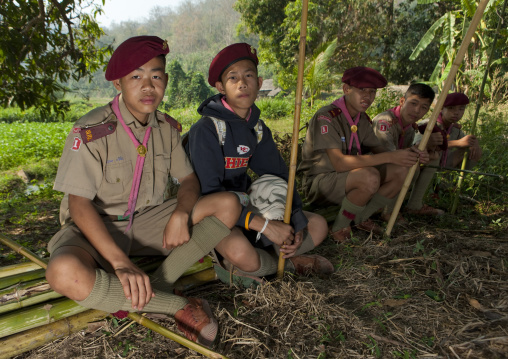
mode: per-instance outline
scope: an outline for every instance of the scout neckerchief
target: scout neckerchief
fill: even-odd
[[[358,135],[358,125],[360,118],[361,112],[358,112],[357,116],[356,116],[354,122],[351,116],[348,111],[345,102],[345,95],[339,99],[334,101],[333,104],[334,105],[341,109],[342,112],[346,118],[350,127],[351,132],[348,149],[348,153],[350,156],[352,147],[353,140],[355,141],[357,150],[359,155],[361,155],[361,147]]]
[[[399,124],[402,130],[400,135],[399,136],[398,149],[403,149],[404,142],[404,138],[407,130],[411,127],[412,127],[412,123],[404,127],[402,123],[402,118],[401,120],[400,112],[401,106],[398,106],[388,110],[389,111],[393,113]]]
[[[225,97],[222,97],[221,100],[222,103],[225,108],[236,114],[234,110],[232,108],[227,102]],[[252,113],[252,106],[249,110],[249,114],[248,115],[245,119],[246,123],[249,120]]]
[[[450,137],[450,134],[454,125],[454,123],[451,124],[447,130],[442,119],[442,113],[440,113],[437,119],[437,122],[441,124],[445,130],[446,134],[446,139],[447,141]],[[442,155],[440,165],[441,167],[445,167],[446,165],[448,153],[448,149],[446,149]]]
[[[128,208],[123,217],[129,217],[129,223],[125,231],[126,232],[130,229],[133,221],[134,213],[141,179],[143,167],[147,150],[147,145],[151,132],[151,126],[147,127],[142,144],[137,140],[132,131],[125,123],[121,114],[119,107],[119,94],[113,99],[112,108],[114,113],[124,129],[131,139],[138,153],[131,190],[128,202]]]

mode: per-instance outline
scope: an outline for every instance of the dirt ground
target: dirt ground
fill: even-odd
[[[337,268],[330,278],[285,276],[284,280],[274,280],[256,288],[245,289],[228,286],[215,280],[186,294],[206,298],[210,303],[220,324],[219,340],[215,350],[229,358],[321,358],[508,358],[508,236],[505,229],[474,229],[487,227],[475,216],[457,221],[446,215],[441,219],[408,218],[409,225],[395,229],[390,239],[376,238],[365,232],[356,232],[349,243],[337,244],[329,238],[313,252],[327,256]],[[197,358],[201,356],[127,319],[120,321],[109,318],[77,333],[16,357],[25,359],[54,358]],[[43,219],[35,224],[41,228],[16,228],[16,224],[6,225],[7,235],[21,239],[21,243],[31,241],[43,250],[44,238],[48,239],[57,213],[50,209]],[[156,318],[158,323],[177,331],[172,318]]]

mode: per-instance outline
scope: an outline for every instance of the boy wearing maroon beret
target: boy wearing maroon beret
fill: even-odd
[[[283,223],[274,212],[286,203],[283,186],[287,186],[288,169],[277,149],[270,130],[260,118],[260,111],[254,103],[263,82],[257,71],[258,60],[255,48],[245,43],[238,43],[226,47],[217,54],[210,65],[208,81],[220,93],[202,102],[197,111],[203,116],[189,131],[188,147],[192,163],[200,182],[203,194],[235,192],[242,202],[242,213],[231,234],[215,248],[223,258],[225,266],[241,276],[257,278],[277,273],[277,256],[272,250],[283,252],[289,270],[327,274],[333,272],[332,263],[320,256],[301,255],[321,243],[326,236],[326,222],[322,216],[302,211],[301,199],[295,190],[292,210],[291,225]],[[251,179],[247,172],[248,167],[260,177],[255,191],[251,187]],[[252,206],[252,202],[259,199],[263,208]],[[255,199],[246,194],[251,190],[258,194]]]
[[[382,234],[382,229],[368,218],[380,208],[392,205],[401,188],[409,167],[415,164],[424,153],[414,149],[406,149],[389,151],[383,146],[375,135],[369,118],[365,112],[375,99],[376,89],[386,87],[387,81],[378,71],[367,67],[355,67],[345,71],[342,78],[344,95],[329,105],[319,109],[310,121],[302,151],[302,161],[298,169],[304,173],[303,184],[308,201],[319,206],[342,205],[331,229],[332,239],[341,242],[351,237],[351,221],[360,229]]]
[[[418,131],[417,121],[421,120],[428,112],[435,97],[435,93],[431,87],[422,83],[416,83],[410,85],[403,97],[398,101],[400,105],[379,114],[374,117],[372,125],[375,133],[381,144],[391,151],[413,147],[414,143],[415,135]],[[420,163],[425,164],[432,160],[427,152],[420,157]],[[383,220],[388,221],[391,214],[391,208],[389,208],[380,216]],[[418,180],[419,170],[414,177],[415,186],[420,186]],[[429,211],[433,210],[437,215],[441,210],[427,206]],[[417,195],[417,189],[412,194]],[[402,217],[399,217],[400,221],[404,221]],[[440,136],[436,133],[431,136]]]
[[[434,167],[422,166],[420,174],[412,192],[411,197],[406,206],[406,212],[419,215],[443,215],[444,211],[433,208],[427,205],[423,204],[423,199],[426,192],[432,181],[432,179],[437,170],[434,166],[449,167],[458,167],[461,163],[463,159],[465,151],[469,149],[469,156],[468,169],[473,168],[481,157],[481,151],[478,140],[474,135],[466,135],[461,129],[461,125],[458,123],[462,118],[465,112],[466,107],[469,103],[469,99],[464,93],[452,93],[447,95],[441,112],[438,117],[432,134],[428,141],[427,148],[435,154],[436,160],[428,163]],[[429,120],[427,119],[419,123],[420,130],[415,137],[415,143],[417,144],[421,141],[424,132]]]
[[[173,295],[172,285],[188,267],[204,256],[229,233],[237,220],[240,210],[236,196],[228,193],[215,194],[198,199],[200,194],[199,183],[181,144],[179,122],[156,110],[163,98],[168,79],[165,69],[165,56],[169,50],[166,42],[155,36],[139,36],[128,39],[117,47],[108,64],[106,76],[120,93],[111,103],[92,111],[77,121],[66,141],[53,189],[66,193],[61,205],[62,228],[51,240],[47,248],[51,254],[46,274],[47,280],[54,290],[74,300],[82,306],[112,313],[120,311],[140,311],[173,315],[179,328],[189,339],[210,346],[216,338],[218,327],[206,300]],[[129,256],[164,255],[168,257],[151,278],[130,260]],[[180,183],[180,188],[176,199],[164,201],[163,195],[170,176]]]

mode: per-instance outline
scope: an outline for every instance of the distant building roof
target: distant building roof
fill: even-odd
[[[263,83],[261,88],[259,91],[259,95],[263,97],[264,96],[272,97],[276,95],[280,92],[283,91],[278,87],[274,87],[274,80],[272,79],[265,79],[267,80],[263,80]]]

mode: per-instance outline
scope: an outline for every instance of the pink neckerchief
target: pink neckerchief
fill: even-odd
[[[345,102],[345,98],[344,96],[331,103],[341,109],[342,112],[347,119],[348,123],[351,127],[351,134],[348,149],[348,154],[351,154],[353,140],[355,141],[357,150],[359,155],[361,155],[361,147],[358,135],[358,125],[360,118],[361,112],[358,113],[353,122],[351,116],[348,111]]]
[[[225,108],[236,114],[229,104],[227,102],[224,96],[223,98],[222,96],[221,101]],[[252,108],[250,108],[249,111],[249,113],[245,120],[247,123],[250,118],[252,112]]]
[[[448,129],[446,129],[444,123],[442,119],[442,113],[440,113],[437,119],[437,122],[441,124],[445,130],[447,135],[447,139],[445,140],[448,140],[450,136],[450,134],[454,125],[453,123],[450,125]],[[442,155],[440,165],[441,167],[445,167],[446,165],[448,153],[448,148],[447,148]]]
[[[403,148],[405,133],[406,135],[406,130],[413,126],[410,124],[404,127],[402,123],[402,118],[401,120],[400,112],[401,106],[397,106],[393,108],[388,110],[389,111],[393,113],[399,124],[402,130],[400,135],[399,136],[398,150]]]
[[[131,139],[138,152],[132,185],[128,203],[128,208],[123,217],[129,217],[129,223],[124,233],[128,231],[132,226],[135,208],[140,184],[145,158],[147,151],[147,145],[151,132],[151,127],[147,127],[142,146],[134,135],[131,129],[125,124],[119,108],[119,94],[113,99],[112,108],[114,113],[124,129]]]

